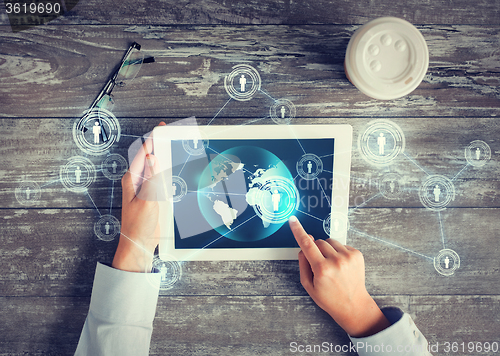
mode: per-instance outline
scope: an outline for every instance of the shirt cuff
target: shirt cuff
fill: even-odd
[[[100,263],[98,263],[96,269],[90,305],[90,312],[94,317],[108,322],[128,325],[147,324],[151,324],[155,315],[161,276],[159,273],[138,273],[119,270]]]
[[[418,329],[409,314],[404,313],[401,309],[393,307],[381,308],[383,313],[391,324],[389,327],[371,336],[362,338],[355,338],[350,336],[351,341],[356,347],[359,356],[380,355],[419,356],[431,355],[428,349],[428,344],[426,339]]]

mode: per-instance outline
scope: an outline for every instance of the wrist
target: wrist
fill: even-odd
[[[338,320],[332,314],[332,316],[343,329],[351,336],[356,338],[367,337],[375,334],[385,329],[391,325],[376,303],[367,291],[366,294],[360,297],[352,308],[346,308],[349,310],[348,314]]]
[[[119,242],[113,260],[112,267],[118,269],[131,272],[136,272],[147,273],[151,272],[154,253],[146,250],[145,248],[125,237],[121,233]]]

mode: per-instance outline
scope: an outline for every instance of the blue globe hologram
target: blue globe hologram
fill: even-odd
[[[239,146],[227,150],[213,157],[201,175],[198,188],[198,202],[200,210],[207,221],[218,233],[232,240],[246,242],[262,240],[276,232],[288,219],[295,212],[299,202],[298,192],[293,182],[293,178],[289,170],[279,158],[267,150],[258,147],[248,146]]]

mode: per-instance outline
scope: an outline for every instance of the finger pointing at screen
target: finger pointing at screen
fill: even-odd
[[[316,240],[306,232],[296,217],[292,216],[289,221],[290,228],[301,249],[298,256],[299,260],[300,276],[301,283],[305,289],[318,306],[324,310],[350,335],[354,337],[363,337],[375,334],[389,326],[390,324],[367,291],[365,285],[365,273],[364,260],[360,251],[349,246],[345,246],[333,239],[321,240]]]

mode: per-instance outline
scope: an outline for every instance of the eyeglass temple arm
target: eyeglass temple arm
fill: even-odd
[[[89,108],[87,112],[89,112],[95,108],[104,95],[110,95],[116,83],[116,79],[126,59],[129,55],[133,49],[141,50],[141,45],[134,41],[129,47],[127,51],[123,57],[121,62],[119,66],[115,71],[112,76],[107,82],[96,98],[92,104]]]

